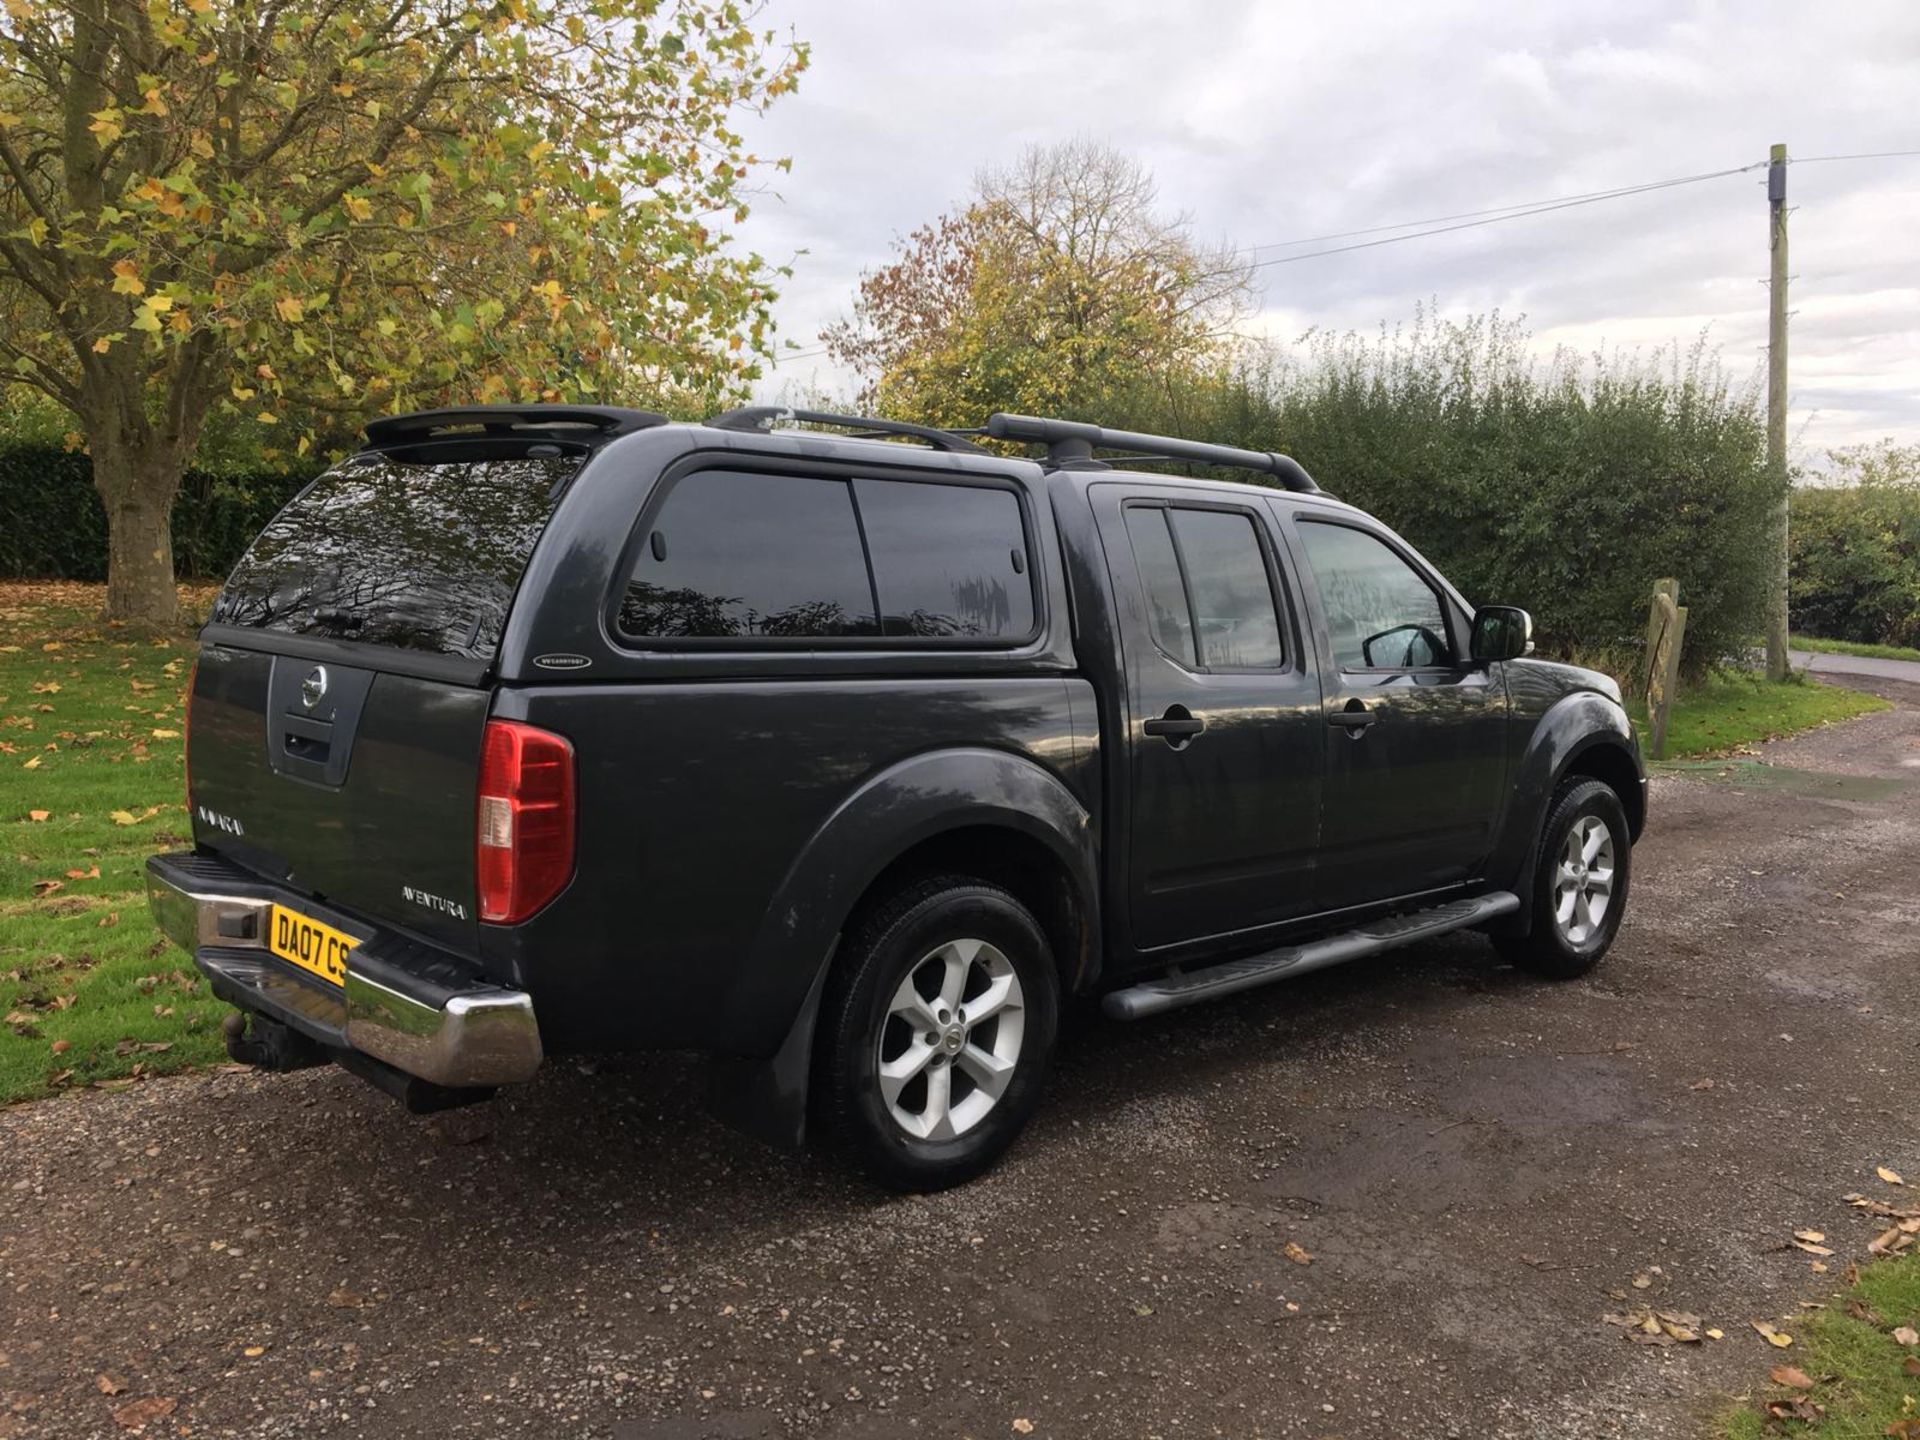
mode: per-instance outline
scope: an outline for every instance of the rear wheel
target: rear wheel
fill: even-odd
[[[1529,935],[1496,937],[1496,948],[1517,967],[1551,978],[1574,978],[1591,971],[1611,948],[1624,913],[1631,867],[1631,836],[1623,806],[1614,791],[1602,781],[1581,777],[1567,781],[1556,794],[1545,824],[1530,897],[1531,927]]]
[[[936,1190],[970,1179],[988,1168],[1016,1138],[1037,1102],[1057,1028],[1058,984],[1051,949],[1033,915],[1005,890],[976,880],[946,875],[919,883],[890,899],[854,928],[822,1006],[817,1093],[825,1128],[834,1142],[879,1183],[902,1190]]]

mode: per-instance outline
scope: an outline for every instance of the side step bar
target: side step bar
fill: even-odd
[[[1102,1010],[1113,1019],[1133,1020],[1243,991],[1320,968],[1372,955],[1412,942],[1467,927],[1519,910],[1521,902],[1514,893],[1502,891],[1447,903],[1425,910],[1376,920],[1338,934],[1136,984],[1105,995]]]

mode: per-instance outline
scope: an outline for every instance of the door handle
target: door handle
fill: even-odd
[[[1175,748],[1180,748],[1205,730],[1205,720],[1193,716],[1185,707],[1177,704],[1170,707],[1163,716],[1145,721],[1142,729],[1146,735],[1165,739]]]
[[[1379,714],[1369,709],[1358,699],[1348,700],[1346,707],[1339,711],[1331,713],[1327,718],[1330,725],[1347,730],[1356,739],[1380,718]]]

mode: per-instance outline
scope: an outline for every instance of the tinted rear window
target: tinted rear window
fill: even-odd
[[[1011,490],[984,486],[716,471],[695,471],[675,482],[648,523],[619,612],[620,631],[635,638],[809,639],[895,637],[960,641],[1018,641],[1033,633],[1035,619],[1033,588],[1020,500]]]
[[[854,489],[871,559],[884,635],[1020,638],[1033,631],[1034,608],[1019,499],[1009,490],[969,486],[855,479]]]
[[[848,485],[837,480],[702,470],[676,482],[653,521],[621,605],[620,627],[630,635],[661,638],[728,637],[796,638],[876,635],[878,631],[874,601]]]
[[[261,532],[229,579],[212,617],[216,622],[289,634],[323,636],[481,660],[494,657],[516,588],[563,485],[583,463],[579,457],[491,459],[459,463],[413,464],[381,456],[360,457],[320,477]]]

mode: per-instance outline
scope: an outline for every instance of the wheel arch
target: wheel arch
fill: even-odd
[[[1637,841],[1646,823],[1645,773],[1633,727],[1620,704],[1595,691],[1581,691],[1561,698],[1541,716],[1512,770],[1508,805],[1487,870],[1490,885],[1527,896],[1535,870],[1540,832],[1555,793],[1570,775],[1599,779],[1617,792],[1628,817],[1631,838]],[[1503,930],[1524,932],[1530,911],[1526,905]]]
[[[824,983],[850,920],[901,886],[935,873],[967,874],[1001,885],[1033,911],[1054,950],[1064,993],[1085,990],[1097,978],[1100,946],[1094,815],[1059,778],[1030,758],[997,750],[958,748],[915,756],[879,773],[856,788],[808,840],[769,905],[754,943],[728,993],[721,1032],[738,1037],[738,1055],[715,1060],[712,1107],[731,1123],[784,1145],[803,1141],[814,1025]]]

